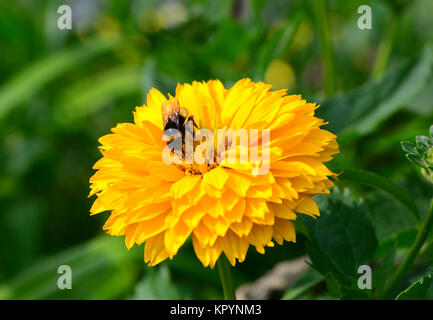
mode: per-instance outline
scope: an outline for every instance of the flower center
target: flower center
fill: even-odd
[[[187,175],[201,175],[216,167],[217,167],[217,155],[213,143],[213,138],[209,137],[209,134],[214,134],[210,130],[200,129],[195,122],[192,115],[189,115],[188,110],[180,106],[179,102],[176,98],[172,103],[168,102],[164,102],[161,107],[163,120],[165,140],[170,149],[170,156],[174,158],[174,164]],[[203,135],[201,131],[206,131],[207,135]]]

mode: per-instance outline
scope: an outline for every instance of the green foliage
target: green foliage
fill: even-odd
[[[425,299],[428,291],[431,284],[432,277],[432,273],[426,275],[417,281],[415,282],[409,287],[400,293],[396,298],[396,300],[416,300]]]
[[[183,299],[186,297],[181,294],[182,291],[173,284],[168,267],[165,265],[163,265],[156,270],[150,270],[137,284],[134,290],[134,293],[131,299],[136,300],[170,300]]]
[[[113,43],[96,39],[86,44],[75,48],[67,49],[61,52],[55,53],[29,66],[23,71],[15,76],[0,88],[0,119],[12,108],[30,98],[45,85],[81,64],[97,55],[113,49]]]
[[[292,300],[296,299],[306,292],[314,287],[320,283],[324,281],[324,277],[318,272],[312,268],[308,268],[296,282],[286,291],[281,299],[284,300]]]
[[[108,71],[90,78],[75,86],[69,89],[61,96],[56,104],[55,117],[60,124],[65,126],[72,125],[77,121],[96,111],[117,98],[135,93],[141,89],[141,85],[140,81],[142,76],[141,70],[134,67],[123,67],[113,68]],[[106,92],[110,92],[110,95],[107,96]]]
[[[257,70],[256,72],[257,76],[263,77],[267,67],[273,60],[280,57],[287,49],[292,42],[295,35],[299,27],[302,20],[300,16],[295,16],[294,19],[291,19],[278,29],[279,30],[274,31],[267,41],[260,47],[258,53]]]
[[[433,67],[433,59],[431,46],[426,48],[420,58],[415,61],[401,67],[397,70],[387,75],[381,80],[368,82],[361,87],[345,94],[325,101],[322,105],[322,109],[319,110],[319,114],[330,122],[330,128],[335,132],[346,135],[353,138],[372,133],[383,122],[401,109],[420,93],[427,84]]]
[[[429,182],[433,183],[433,137],[432,133],[433,129],[433,124],[430,128],[430,137],[424,136],[416,136],[416,144],[406,141],[401,142],[402,149],[407,152],[406,156],[409,161],[418,166],[421,167],[421,173]]]
[[[331,196],[321,197],[317,199],[321,209],[321,216],[317,221],[309,217],[301,217],[310,229],[311,241],[307,246],[307,251],[311,259],[313,267],[324,275],[331,294],[341,297],[356,297],[360,290],[356,288],[356,282],[359,276],[357,272],[359,266],[371,263],[377,245],[377,241],[374,228],[365,213],[366,207],[361,203],[355,201],[348,190],[341,191],[335,188]]]
[[[138,254],[125,250],[122,240],[105,236],[76,247],[42,260],[28,269],[17,277],[0,286],[0,299],[113,299],[118,298],[128,292],[136,280],[139,270],[134,262]],[[59,290],[57,283],[59,276],[57,268],[62,265],[67,265],[71,267],[72,273],[72,290]]]
[[[382,289],[386,284],[390,278],[389,276],[395,269],[395,265],[394,265],[397,248],[394,244],[384,255],[383,253],[383,258],[381,258],[379,262],[379,266],[374,270],[373,275],[373,281],[376,293]]]
[[[384,191],[388,193],[405,206],[406,206],[418,221],[420,220],[419,211],[418,207],[416,203],[412,197],[403,189],[397,185],[393,184],[391,181],[376,174],[362,170],[346,169],[342,173],[339,177],[343,181],[350,181],[374,187]]]

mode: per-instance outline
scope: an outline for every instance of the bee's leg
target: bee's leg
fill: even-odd
[[[193,115],[192,115],[188,117],[186,121],[192,120],[191,121],[193,122],[193,126],[198,129],[199,129],[199,128],[195,121],[194,120]]]

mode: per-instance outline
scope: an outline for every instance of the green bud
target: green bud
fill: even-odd
[[[421,168],[421,174],[431,183],[433,183],[433,170],[429,169]]]
[[[429,166],[433,166],[433,147],[431,147],[426,153],[425,155],[425,159],[427,163]]]
[[[402,149],[406,152],[406,158],[412,163],[416,165],[421,167],[421,173],[429,182],[433,183],[433,124],[429,130],[430,137],[424,136],[416,136],[416,144],[408,141],[402,141],[401,144]]]
[[[425,168],[421,168],[421,172],[424,177],[430,182],[433,183],[433,147],[432,147],[425,153],[424,157],[427,167]]]
[[[417,155],[415,154],[409,153],[407,154],[406,155],[407,159],[414,164],[418,165],[422,167],[425,167],[426,165],[424,161]]]
[[[402,141],[401,144],[402,149],[406,152],[409,153],[416,153],[415,146],[415,144],[411,142],[407,141]]]
[[[425,153],[429,148],[429,139],[425,136],[417,136],[416,139],[416,144],[419,150],[421,150],[421,154]]]

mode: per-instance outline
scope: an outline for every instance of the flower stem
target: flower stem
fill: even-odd
[[[400,281],[412,265],[419,253],[421,248],[425,241],[433,225],[433,198],[432,200],[427,215],[423,224],[419,228],[416,239],[405,258],[382,292],[379,298],[386,299],[390,294],[395,287]]]
[[[330,37],[330,33],[326,13],[326,9],[325,0],[313,0],[313,7],[315,15],[316,23],[316,27],[319,35],[319,39],[322,59],[322,63],[324,71],[325,93],[326,91],[327,96],[331,96],[335,95],[336,89],[336,77],[332,45]]]
[[[420,254],[420,256],[427,257],[431,259],[433,256],[433,239],[431,239],[424,247],[421,251]]]
[[[236,298],[235,294],[231,277],[230,268],[227,259],[223,254],[217,261],[217,265],[219,270],[220,279],[221,281],[225,300],[236,300]]]

